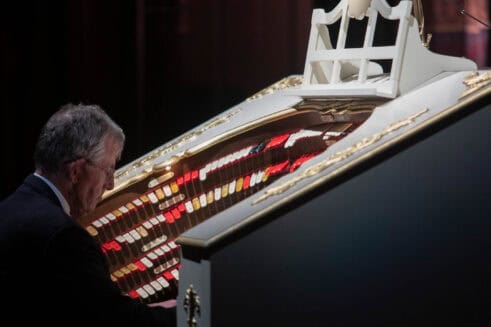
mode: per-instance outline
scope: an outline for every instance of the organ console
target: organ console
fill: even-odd
[[[349,0],[342,0],[332,12],[314,9],[304,75],[287,77],[217,116],[116,171],[114,189],[105,193],[103,202],[84,221],[85,228],[100,244],[110,264],[111,277],[128,295],[145,303],[150,303],[178,297],[178,326],[246,326],[315,324],[320,325],[340,324],[349,326],[367,321],[375,324],[417,322],[427,314],[436,322],[443,312],[435,289],[446,296],[452,292],[440,287],[460,285],[455,274],[440,276],[452,279],[448,284],[438,281],[424,282],[425,272],[443,273],[445,265],[456,268],[442,258],[448,256],[450,237],[466,242],[476,237],[488,251],[490,242],[481,238],[481,231],[490,227],[481,214],[472,210],[470,199],[488,184],[476,180],[490,181],[490,173],[479,171],[472,162],[455,170],[463,156],[473,158],[490,138],[488,126],[491,72],[480,70],[469,60],[438,55],[428,51],[420,37],[418,23],[411,14],[411,0],[391,8],[384,0],[373,0],[358,8],[354,18],[368,20],[364,48],[343,48],[350,18]],[[473,212],[477,230],[464,227],[460,238],[433,209],[457,198],[463,201],[458,208]],[[394,46],[377,47],[372,44],[374,31],[381,16],[400,23]],[[332,47],[328,26],[341,19],[336,47]],[[384,72],[376,60],[389,60],[392,64],[390,72]],[[456,223],[451,213],[440,207],[449,224]],[[463,272],[465,263],[460,255],[454,255]],[[431,299],[426,298],[415,291],[420,285]],[[424,261],[442,259],[442,267]],[[434,315],[425,311],[432,302],[434,306]],[[465,249],[475,250],[474,243],[467,243]],[[489,154],[480,153],[480,159],[489,160]],[[402,271],[415,278],[401,277]],[[442,237],[436,246],[431,240]],[[398,292],[409,292],[406,299]]]

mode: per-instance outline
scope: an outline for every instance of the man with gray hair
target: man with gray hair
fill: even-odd
[[[114,187],[114,171],[124,146],[125,136],[122,130],[98,105],[67,104],[58,110],[43,127],[37,142],[34,154],[35,172],[26,178],[23,184],[11,195],[0,204],[0,285],[6,306],[2,306],[2,318],[8,316],[19,325],[34,318],[37,324],[59,325],[84,324],[116,326],[176,326],[175,301],[149,307],[126,296],[111,279],[106,259],[99,246],[89,233],[79,223],[79,219],[93,210],[100,201],[104,192]],[[17,314],[24,311],[29,314]]]

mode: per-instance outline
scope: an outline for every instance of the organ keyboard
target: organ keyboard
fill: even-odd
[[[84,221],[86,229],[100,244],[108,259],[112,279],[131,297],[147,303],[178,297],[178,326],[227,326],[297,325],[304,322],[325,326],[328,322],[355,325],[370,317],[379,325],[381,316],[374,318],[362,310],[376,303],[366,293],[360,294],[342,281],[344,277],[356,284],[353,273],[335,271],[345,264],[330,247],[364,258],[367,252],[385,247],[375,240],[376,231],[366,236],[374,241],[359,248],[330,234],[333,227],[359,234],[358,223],[370,232],[381,221],[380,228],[403,228],[409,221],[393,220],[376,208],[402,202],[396,187],[416,179],[414,203],[390,211],[392,215],[401,211],[413,212],[422,226],[428,221],[425,200],[417,197],[421,190],[435,190],[429,197],[442,202],[442,193],[423,172],[432,166],[423,158],[431,157],[417,141],[444,129],[446,137],[444,147],[452,153],[459,150],[459,143],[452,140],[452,124],[463,118],[463,111],[487,119],[484,108],[489,102],[491,91],[491,71],[479,70],[470,60],[437,55],[425,48],[419,34],[417,22],[411,14],[411,1],[402,1],[392,8],[383,0],[368,1],[367,11],[355,18],[368,18],[364,47],[359,49],[344,49],[344,43],[350,19],[349,0],[342,0],[331,13],[314,10],[304,76],[288,76],[197,127],[116,171],[114,190],[105,193],[103,202]],[[371,45],[378,16],[400,21],[395,46],[381,48]],[[418,168],[417,172],[406,170],[408,181],[402,179],[400,171],[373,169],[376,179],[369,179],[374,160],[387,166],[404,165],[398,154],[408,152],[406,160]],[[327,26],[341,19],[338,43],[333,50]],[[431,174],[446,173],[452,176],[439,182],[444,185],[454,177],[451,163],[443,163]],[[393,308],[390,297],[383,310],[394,311],[391,321],[400,326],[396,313],[405,314],[405,309]],[[381,192],[362,192],[367,183],[386,185]],[[368,291],[393,292],[394,285],[389,281]],[[430,136],[430,149],[441,156],[439,138]],[[391,72],[383,72],[376,60],[392,60]],[[288,296],[310,299],[313,306],[297,305]],[[474,132],[487,130],[463,121],[461,129]],[[352,305],[361,318],[358,322],[345,310]],[[364,226],[362,218],[380,218],[374,225]],[[392,263],[384,261],[381,265],[374,264],[381,271]],[[316,271],[325,271],[326,279],[315,277]],[[244,308],[250,308],[260,316],[247,314]],[[310,239],[304,235],[312,235],[313,247],[306,247]],[[322,309],[324,296],[330,307]],[[390,246],[402,246],[391,238]],[[318,285],[308,284],[312,277]],[[482,146],[483,139],[473,141]],[[367,280],[379,285],[369,276]],[[386,177],[393,176],[394,184]]]
[[[278,117],[262,123],[255,128],[226,138],[185,155],[175,164],[169,163],[151,171],[137,182],[106,197],[102,204],[87,219],[86,229],[100,244],[109,261],[112,279],[129,295],[144,302],[154,302],[176,297],[180,263],[179,246],[173,241],[182,233],[273,183],[280,177],[294,172],[305,163],[323,152],[330,146],[341,140],[358,128],[371,114],[374,108],[386,100],[380,99],[361,100],[351,99],[342,99],[334,102],[330,101],[308,100],[300,102]],[[126,173],[118,171],[117,179]]]

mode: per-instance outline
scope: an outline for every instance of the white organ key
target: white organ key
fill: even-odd
[[[148,298],[149,295],[148,294],[144,289],[140,287],[141,288],[136,289],[136,291],[140,297],[144,299],[147,298]]]
[[[258,184],[262,182],[262,179],[264,175],[264,171],[259,171],[256,176],[256,184]]]
[[[168,197],[172,196],[172,191],[169,185],[165,185],[162,189],[163,189],[165,195]]]
[[[141,238],[140,234],[135,230],[132,230],[128,233],[136,240],[140,240]]]
[[[153,264],[148,258],[144,257],[139,260],[148,268],[150,268],[154,265]]]
[[[191,201],[188,201],[184,203],[186,210],[187,213],[192,213],[194,211]]]
[[[168,282],[165,278],[161,277],[160,277],[156,280],[165,288],[169,287],[169,283]]]
[[[204,181],[206,180],[206,176],[207,172],[206,173],[206,168],[201,168],[199,171],[199,177],[200,181]]]
[[[149,285],[147,284],[143,286],[144,290],[150,295],[151,295],[155,294],[155,290]]]
[[[251,176],[250,178],[250,182],[249,186],[252,187],[256,184],[256,177],[257,175],[255,171]]]
[[[157,291],[161,291],[162,289],[162,285],[156,281],[155,280],[151,282],[150,281],[150,285]]]
[[[229,183],[229,188],[228,192],[229,194],[233,194],[235,192],[236,180],[233,180],[233,181]]]
[[[201,194],[199,198],[200,203],[201,207],[206,207],[207,205],[207,201],[206,196],[205,194]]]
[[[216,201],[220,200],[221,196],[221,188],[215,188],[214,194],[215,200]]]
[[[114,214],[110,213],[106,215],[107,218],[111,221],[112,221],[116,220],[116,216]]]
[[[129,233],[125,233],[123,236],[126,242],[130,243],[130,244],[134,243],[134,239],[133,238]]]
[[[98,220],[96,220],[92,222],[92,225],[97,228],[103,227],[102,226],[103,224]]]
[[[124,207],[126,206],[121,206],[118,210],[122,212],[123,213],[127,213],[129,212],[128,208]]]
[[[160,215],[157,215],[157,220],[162,223],[163,222],[165,222],[165,218],[162,214],[158,214]]]
[[[158,199],[156,195],[152,192],[150,192],[146,195],[148,195],[148,197],[153,204],[158,203]]]

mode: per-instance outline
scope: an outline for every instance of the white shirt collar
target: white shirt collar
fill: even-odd
[[[46,178],[36,173],[33,174],[36,176],[46,183],[55,194],[60,202],[62,206],[63,209],[67,215],[70,215],[70,207],[68,203],[56,186]]]

